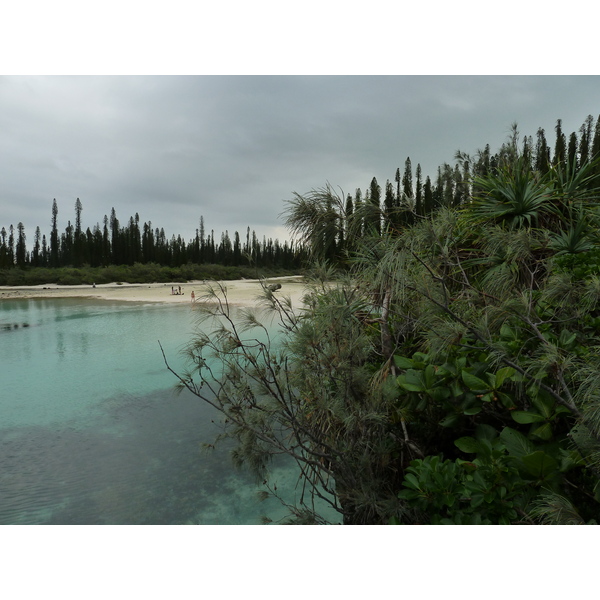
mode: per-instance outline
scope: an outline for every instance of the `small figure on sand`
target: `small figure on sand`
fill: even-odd
[[[191,293],[191,302],[194,303],[195,301],[195,293],[193,290]]]

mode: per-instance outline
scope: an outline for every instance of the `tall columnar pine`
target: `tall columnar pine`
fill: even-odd
[[[566,138],[562,130],[562,120],[558,119],[555,129],[556,131],[556,140],[555,144],[553,162],[554,166],[558,167],[564,170],[566,165],[567,155],[567,151]]]
[[[580,163],[578,151],[578,139],[576,133],[572,132],[569,138],[567,157],[569,167],[575,171],[579,169],[581,163]]]
[[[58,207],[57,204],[56,199],[53,200],[52,209],[51,234],[50,237],[50,261],[52,267],[59,267],[59,240],[57,224]]]
[[[366,224],[370,230],[369,234],[380,235],[381,233],[381,189],[375,177],[372,178],[368,192],[368,198],[366,199],[365,208],[368,208],[368,213],[366,213]]]
[[[415,186],[415,211],[416,215],[420,216],[424,215],[423,185],[422,178],[422,171],[420,163],[418,163],[416,169],[415,175],[416,179]]]
[[[26,238],[24,226],[22,222],[19,222],[17,226],[17,233],[16,254],[15,258],[17,267],[24,267],[27,261]]]
[[[550,167],[550,161],[549,150],[545,136],[545,132],[543,128],[539,128],[537,134],[536,156],[535,161],[535,169],[543,175],[547,173]]]

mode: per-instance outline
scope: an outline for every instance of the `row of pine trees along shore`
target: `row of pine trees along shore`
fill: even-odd
[[[261,310],[269,306],[268,320],[279,319],[282,338],[261,340],[251,330],[262,327],[263,312],[247,310],[238,324],[230,317],[224,288],[214,284],[211,293],[222,300],[198,308],[216,329],[200,327],[188,348],[188,369],[179,375],[179,383],[222,413],[222,434],[237,442],[232,454],[235,464],[247,466],[267,488],[265,494],[278,497],[277,482],[270,478],[271,461],[285,453],[299,465],[299,497],[287,522],[365,524],[595,524],[600,523],[600,122],[588,116],[577,134],[565,135],[558,120],[553,148],[543,133],[521,139],[516,124],[498,152],[456,153],[456,166],[442,165],[434,183],[417,168],[413,185],[411,161],[381,190],[375,179],[365,193],[339,194],[329,185],[289,199],[282,213],[285,225],[310,253],[306,271],[306,295],[302,310],[296,311],[283,291],[276,293],[264,283]],[[317,498],[336,511],[332,518],[314,504]]]
[[[188,263],[233,266],[251,265],[262,268],[298,269],[303,251],[292,243],[263,238],[261,242],[254,231],[247,229],[246,238],[242,241],[237,230],[232,241],[228,232],[222,234],[220,240],[216,240],[214,230],[209,233],[205,232],[204,219],[200,216],[200,225],[194,238],[186,243],[179,234],[168,239],[163,228],[153,228],[151,221],[141,224],[138,212],[122,226],[113,207],[110,217],[104,216],[103,227],[98,224],[83,231],[81,218],[83,207],[78,197],[75,203],[75,225],[69,220],[64,232],[59,234],[57,200],[53,199],[50,240],[36,227],[32,251],[27,251],[25,230],[22,222],[18,223],[16,233],[12,224],[8,230],[4,227],[0,230],[0,269],[36,267],[50,268],[73,267],[106,267],[110,265],[127,265],[155,263],[162,266],[179,267]]]

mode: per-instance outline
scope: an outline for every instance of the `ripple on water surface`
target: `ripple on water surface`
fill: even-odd
[[[206,453],[200,445],[212,442],[217,432],[212,420],[219,420],[213,409],[188,393],[173,395],[174,377],[166,370],[158,343],[159,339],[174,366],[183,364],[177,353],[191,337],[195,316],[189,307],[57,300],[0,301],[0,323],[26,323],[30,326],[0,331],[0,524],[163,524],[196,523],[219,524],[258,523],[263,513],[275,520],[284,516],[286,511],[274,500],[258,503],[254,482],[248,474],[233,470],[227,446]],[[290,500],[295,496],[295,470],[283,464],[276,469],[277,477],[284,483]]]

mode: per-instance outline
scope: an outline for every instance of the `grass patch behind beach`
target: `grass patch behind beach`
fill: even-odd
[[[79,285],[104,284],[113,282],[136,283],[154,283],[185,282],[193,280],[220,280],[253,279],[261,277],[273,277],[300,274],[300,271],[289,271],[282,269],[257,269],[244,266],[226,266],[214,264],[188,264],[177,267],[168,267],[153,263],[136,263],[132,265],[121,265],[117,266],[70,268],[72,267],[50,268],[37,267],[4,269],[0,269],[0,286],[27,286],[48,284],[69,285]]]

